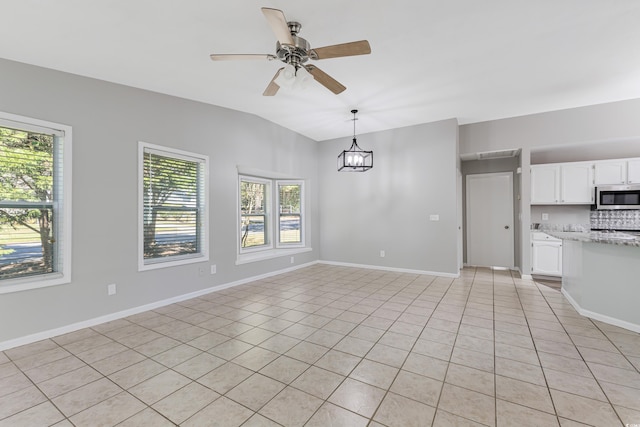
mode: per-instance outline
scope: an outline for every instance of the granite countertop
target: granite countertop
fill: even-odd
[[[544,231],[544,233],[563,240],[570,240],[589,243],[600,243],[624,246],[640,247],[640,237],[622,232],[600,232],[596,231],[588,232],[568,232],[548,231]]]

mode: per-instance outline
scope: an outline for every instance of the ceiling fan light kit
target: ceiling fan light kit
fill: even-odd
[[[308,41],[297,35],[303,25],[295,21],[287,21],[282,10],[262,7],[262,11],[277,39],[276,48],[276,54],[211,54],[210,58],[214,61],[227,60],[245,60],[266,59],[270,61],[276,58],[287,65],[278,70],[263,93],[264,96],[274,96],[280,88],[303,89],[309,85],[311,80],[315,80],[335,94],[342,92],[347,88],[314,65],[306,64],[310,59],[315,60],[368,54],[372,51],[367,40],[346,43],[322,47],[313,49]]]
[[[356,114],[359,111],[354,109],[350,111],[353,115],[354,129],[352,144],[350,148],[341,152],[337,159],[337,170],[340,172],[364,172],[370,170],[373,166],[373,151],[366,151],[360,148],[357,143],[355,130]]]
[[[272,81],[281,88],[296,90],[303,90],[309,87],[310,84],[314,77],[303,67],[296,69],[293,65],[287,64],[278,74],[278,76]]]

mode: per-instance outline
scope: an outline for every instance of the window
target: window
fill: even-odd
[[[140,172],[139,195],[140,204],[139,269],[145,270],[208,260],[207,238],[208,234],[208,211],[207,192],[208,157],[201,155],[139,142],[139,166]]]
[[[270,182],[266,180],[262,180],[255,178],[240,178],[240,184],[241,214],[241,249],[270,247],[271,240],[269,222],[270,224],[270,217],[268,208],[270,188]]]
[[[0,293],[16,291],[70,282],[71,256],[71,221],[71,127],[4,113],[0,113]]]
[[[279,208],[278,225],[279,236],[278,243],[281,247],[293,245],[299,245],[303,244],[302,227],[302,202],[303,198],[302,191],[303,186],[301,181],[278,181],[278,204]]]
[[[239,180],[240,223],[239,228],[239,252],[242,259],[242,254],[263,254],[256,257],[249,257],[250,260],[283,255],[282,249],[304,248],[304,220],[303,213],[304,202],[303,181],[270,179],[262,177],[244,176],[240,175]]]

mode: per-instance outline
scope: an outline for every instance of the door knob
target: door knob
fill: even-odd
[[[507,226],[504,226],[504,229],[509,229],[509,225],[505,225]]]

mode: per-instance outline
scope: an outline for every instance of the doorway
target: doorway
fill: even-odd
[[[514,219],[513,196],[513,172],[496,172],[498,173],[475,174],[466,175],[466,193],[467,265],[476,266],[514,268]]]

